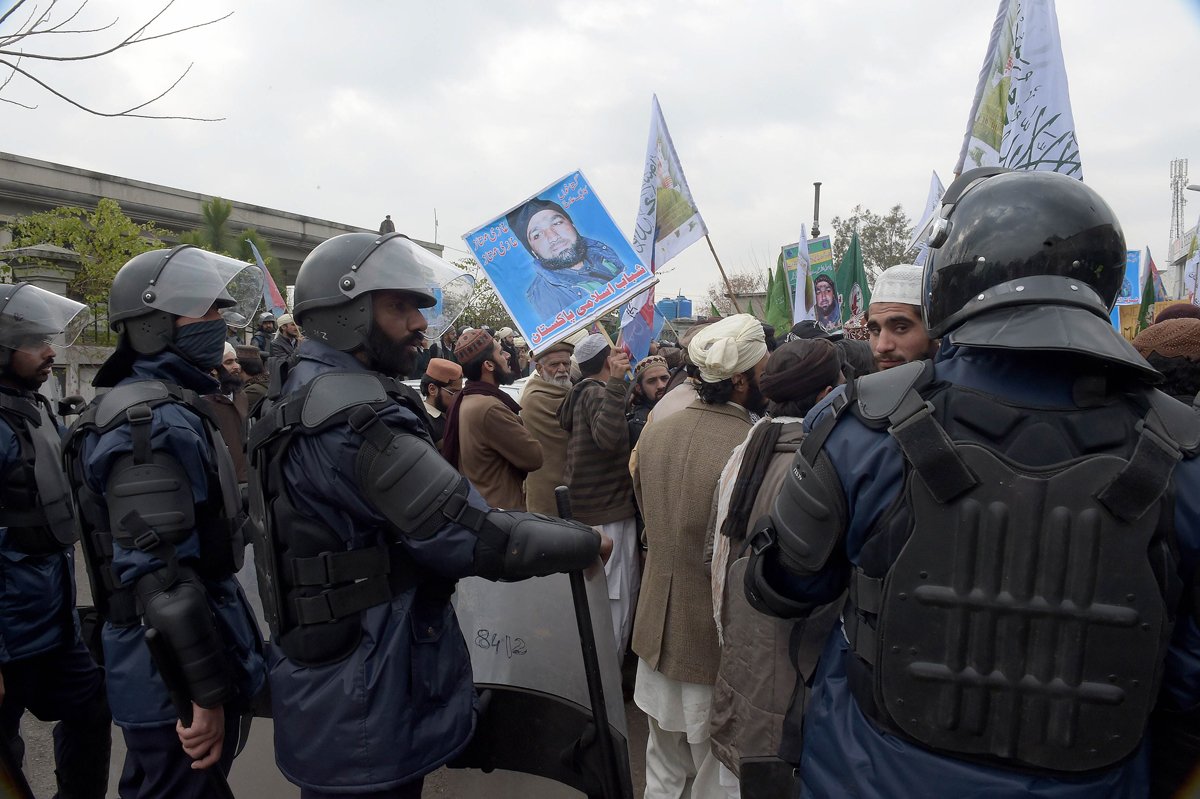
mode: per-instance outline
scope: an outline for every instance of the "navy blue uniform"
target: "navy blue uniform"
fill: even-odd
[[[305,797],[334,793],[396,792],[406,788],[462,751],[473,733],[475,701],[469,655],[449,599],[456,580],[474,573],[476,535],[458,524],[446,524],[424,540],[403,539],[401,546],[419,571],[414,585],[394,594],[390,601],[368,608],[360,613],[361,638],[348,656],[323,665],[303,666],[286,657],[275,641],[268,649],[277,764],[288,779],[304,788]],[[342,539],[348,551],[386,545],[394,528],[366,498],[355,480],[355,461],[365,441],[345,424],[312,435],[296,436],[284,456],[283,476],[292,503],[300,515],[318,520]],[[290,372],[282,394],[287,396],[324,372],[366,372],[356,358],[309,338],[298,347],[299,359]],[[390,405],[378,414],[390,428],[428,438],[422,420],[404,406]],[[482,510],[487,507],[472,488],[469,502]]]
[[[114,720],[122,729],[129,749],[120,788],[122,797],[178,797],[207,795],[209,785],[203,773],[190,768],[191,761],[183,751],[175,730],[176,714],[163,683],[153,665],[140,625],[118,627],[105,623],[102,642],[108,674],[108,695]],[[225,706],[226,733],[220,765],[227,772],[238,747],[239,715],[265,683],[265,668],[256,626],[244,594],[232,574],[222,579],[201,580],[234,673],[237,700]],[[207,501],[210,488],[207,477],[212,471],[212,454],[201,418],[185,405],[170,403],[154,407],[150,439],[153,451],[169,453],[191,478],[190,488],[197,504]],[[91,432],[82,443],[83,476],[92,490],[102,495],[115,460],[132,450],[132,437],[127,423],[100,435]],[[163,380],[203,394],[217,390],[217,382],[173,353],[138,358],[129,377],[118,385],[141,380]],[[131,585],[139,578],[164,567],[162,562],[148,553],[114,543],[113,569],[120,584]],[[199,539],[194,531],[174,548],[183,565],[199,557]]]
[[[0,526],[0,672],[4,680],[4,695],[0,710],[0,731],[19,763],[25,750],[19,735],[19,722],[26,709],[42,721],[59,721],[54,730],[55,756],[62,797],[103,797],[106,787],[110,741],[110,719],[104,693],[103,671],[93,661],[81,639],[75,608],[73,549],[42,555],[27,554],[15,548],[8,539],[8,529]],[[22,446],[13,427],[0,417],[0,480],[13,480],[12,470],[20,468]],[[29,398],[30,394],[0,388],[4,393]]]
[[[847,665],[854,655],[840,625],[832,633],[824,651],[805,718],[800,795],[804,797],[853,796],[869,797],[952,796],[1034,796],[1064,798],[1146,796],[1149,784],[1149,754],[1146,742],[1130,757],[1109,769],[1070,776],[1026,773],[945,756],[885,731],[865,716],[851,688]],[[897,441],[885,431],[870,429],[851,413],[842,413],[824,446],[835,469],[850,513],[843,543],[822,570],[805,579],[781,571],[771,572],[773,586],[796,599],[810,604],[831,601],[846,587],[847,564],[860,565],[882,514],[895,502],[905,483],[905,461]],[[945,346],[935,364],[935,379],[1002,398],[1015,406],[1030,408],[1072,408],[1074,371],[1087,361],[1079,356],[1026,356]],[[1182,711],[1200,705],[1200,629],[1190,614],[1180,612],[1167,656],[1160,701]],[[1184,488],[1200,485],[1200,458],[1180,461],[1175,471],[1175,527],[1179,549],[1179,574],[1193,575],[1200,552],[1200,493]],[[805,419],[809,428],[819,425],[830,413],[828,399]]]

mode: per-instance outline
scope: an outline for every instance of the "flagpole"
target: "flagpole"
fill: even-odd
[[[737,313],[742,313],[731,284],[716,253],[710,237],[707,233],[705,239],[709,246],[717,265],[726,286],[728,295],[734,308]]]

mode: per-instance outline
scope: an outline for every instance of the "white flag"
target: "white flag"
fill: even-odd
[[[930,227],[938,214],[945,189],[937,173],[933,170],[925,208],[921,218],[913,230],[913,234],[906,251],[911,251],[915,246],[918,252],[914,260],[914,264],[923,266],[928,255],[928,248],[925,242]]]
[[[813,293],[810,272],[810,259],[806,226],[803,223],[798,246],[798,260],[796,270],[796,288],[793,303],[793,324],[807,320],[815,320]]]
[[[1200,250],[1197,250],[1185,263],[1183,270],[1183,278],[1182,297],[1188,299],[1192,304],[1200,305]]]
[[[680,252],[707,234],[707,229],[691,195],[656,96],[652,104],[652,116],[640,198],[639,211],[631,244],[644,261],[656,270]]]
[[[1071,108],[1054,0],[1001,0],[980,77],[955,173],[980,166],[1003,166],[1011,169],[1056,171],[1081,179],[1083,174]]]

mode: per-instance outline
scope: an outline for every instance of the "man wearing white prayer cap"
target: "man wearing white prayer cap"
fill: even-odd
[[[922,314],[922,301],[923,267],[911,264],[899,264],[886,269],[879,277],[873,289],[866,322],[873,356],[878,369],[882,370],[913,361],[932,358],[937,351],[939,342],[929,336]]]
[[[698,399],[682,410],[646,426],[640,439],[633,477],[634,490],[644,519],[647,556],[631,646],[639,658],[634,699],[647,716],[646,798],[724,795],[720,785],[719,766],[709,742],[709,714],[721,653],[712,611],[711,581],[703,561],[714,496],[723,467],[751,430],[751,413],[761,413],[765,404],[758,382],[769,356],[761,322],[748,314],[738,314],[713,323],[696,334],[688,345],[688,356],[699,372]]]

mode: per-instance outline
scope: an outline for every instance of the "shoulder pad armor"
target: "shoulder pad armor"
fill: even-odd
[[[1196,409],[1157,390],[1151,390],[1146,393],[1150,411],[1156,415],[1159,423],[1168,440],[1176,443],[1181,451],[1191,456],[1200,452],[1200,414],[1197,414]]]
[[[306,427],[317,428],[334,416],[358,405],[386,402],[388,397],[384,387],[376,375],[369,373],[342,373],[328,372],[318,376],[311,381],[300,416],[301,424]]]
[[[868,422],[881,423],[897,412],[910,391],[922,389],[932,382],[933,372],[932,362],[928,360],[912,362],[883,371],[861,377],[856,380],[857,410],[859,416]]]
[[[99,399],[96,407],[95,422],[99,428],[105,428],[111,424],[126,411],[136,405],[164,400],[172,396],[165,382],[151,380],[133,382],[120,386],[114,387]]]

